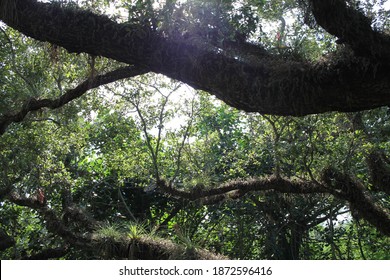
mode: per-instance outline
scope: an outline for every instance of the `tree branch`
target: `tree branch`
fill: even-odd
[[[388,210],[381,207],[370,197],[362,184],[348,175],[347,174],[343,174],[332,168],[327,168],[323,173],[322,178],[326,185],[329,192],[330,193],[339,198],[347,200],[350,204],[351,213],[352,211],[357,210],[360,216],[364,218],[383,233],[390,236],[390,214]]]
[[[36,210],[46,221],[45,226],[51,232],[61,237],[72,246],[85,249],[91,250],[96,254],[99,249],[103,249],[103,253],[102,257],[120,259],[120,258],[141,259],[179,259],[183,258],[190,259],[226,259],[226,257],[221,255],[215,254],[206,250],[194,248],[190,250],[184,246],[173,243],[172,241],[156,238],[141,237],[132,239],[124,235],[120,240],[114,240],[109,237],[100,237],[92,234],[94,224],[96,228],[97,223],[75,207],[69,207],[64,210],[69,212],[73,221],[83,226],[89,234],[81,234],[73,233],[57,216],[54,211],[40,204],[37,198],[33,197],[25,197],[20,195],[15,192],[10,192],[7,197],[9,201],[21,206],[25,206]],[[58,258],[67,254],[70,249],[67,246],[59,248],[51,249],[46,249],[32,256],[25,259],[41,259]],[[8,236],[0,230],[0,250],[6,249],[13,245],[14,240],[9,240]],[[86,223],[90,225],[83,225]]]
[[[145,67],[156,73],[160,73],[188,84],[195,88],[207,91],[231,106],[250,112],[258,112],[267,114],[290,115],[299,116],[330,111],[360,111],[390,104],[390,82],[388,78],[390,67],[388,56],[389,49],[375,48],[375,61],[345,55],[317,64],[285,60],[279,57],[265,53],[260,53],[250,59],[244,55],[232,56],[228,50],[223,50],[185,38],[168,38],[147,26],[139,24],[119,24],[106,17],[76,8],[62,7],[55,4],[43,3],[32,0],[20,0],[10,1],[2,0],[0,4],[1,11],[0,18],[10,26],[31,37],[61,46],[72,52],[83,52],[98,56],[102,56],[126,63]],[[387,47],[388,38],[384,35],[369,35],[374,32],[367,29],[367,24],[361,23],[363,30],[362,34],[371,36],[369,46],[358,42],[355,48],[365,52],[378,41],[381,46]],[[313,1],[314,11],[323,6],[329,10],[329,3],[339,3],[343,1]],[[347,28],[346,38],[353,46],[354,35],[347,35],[353,31]],[[329,22],[322,22],[318,14],[318,22],[326,27]],[[352,16],[344,15],[345,20],[353,20]],[[337,35],[338,30],[327,28]],[[237,45],[237,53],[242,53],[241,49]],[[344,26],[342,21],[338,21],[339,27]]]
[[[192,201],[198,201],[203,204],[214,204],[227,199],[238,199],[249,192],[260,191],[274,190],[281,193],[290,193],[301,194],[328,193],[333,195],[338,198],[348,201],[353,209],[357,210],[361,216],[385,234],[390,236],[390,214],[387,210],[377,205],[366,192],[362,184],[353,179],[348,175],[343,174],[334,169],[328,169],[323,172],[322,179],[324,183],[313,182],[297,180],[290,180],[275,176],[267,177],[269,178],[232,181],[224,184],[216,188],[208,189],[195,187],[190,191],[179,190],[169,185],[164,181],[159,181],[158,186],[161,190],[171,195]]]
[[[12,123],[21,122],[29,112],[36,111],[42,108],[46,108],[55,109],[61,107],[75,99],[79,98],[87,91],[91,89],[96,88],[102,85],[117,81],[117,80],[131,77],[147,73],[147,70],[132,66],[120,68],[105,74],[90,78],[86,80],[73,89],[67,91],[59,97],[55,99],[41,99],[39,100],[32,98],[24,104],[19,112],[10,113],[0,116],[0,135],[4,134],[8,126]]]
[[[381,151],[373,151],[368,155],[367,159],[367,163],[369,168],[372,181],[374,189],[382,191],[389,195],[390,195],[390,167],[386,159],[386,155]]]
[[[378,31],[373,30],[371,26],[371,19],[367,18],[363,13],[347,5],[346,0],[310,0],[313,14],[318,24],[331,34],[339,38],[339,40],[348,45],[354,50],[357,55],[380,60],[385,60],[388,64],[390,61],[390,37]]]
[[[231,181],[227,183],[223,184],[218,187],[209,189],[196,187],[189,191],[179,190],[169,185],[164,181],[159,181],[158,186],[161,190],[171,195],[193,201],[205,199],[208,200],[223,200],[229,198],[236,199],[243,196],[249,192],[273,190],[283,193],[307,194],[312,193],[326,193],[328,192],[326,188],[316,183],[298,180],[290,180],[275,176],[270,176],[270,177],[259,179],[261,178],[253,179]]]
[[[22,196],[15,192],[10,192],[7,197],[8,200],[16,204],[21,206],[25,206],[38,211],[38,212],[46,221],[45,225],[48,230],[49,231],[58,235],[62,237],[66,241],[73,245],[80,246],[84,247],[91,242],[90,238],[73,233],[57,216],[55,212],[51,209],[49,209],[46,205],[42,205],[39,200],[35,197],[26,197]]]

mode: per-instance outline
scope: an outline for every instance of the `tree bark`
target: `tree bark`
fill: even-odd
[[[390,236],[390,212],[376,203],[361,183],[347,174],[344,174],[331,167],[323,171],[322,178],[322,182],[311,182],[296,180],[291,180],[274,176],[258,179],[251,179],[244,181],[232,181],[215,188],[207,189],[201,189],[195,188],[191,191],[187,191],[179,190],[167,184],[163,181],[158,182],[158,187],[163,191],[173,196],[182,198],[191,201],[197,201],[202,204],[215,204],[223,200],[240,198],[249,192],[260,191],[274,190],[280,193],[293,193],[298,194],[321,193],[328,193],[338,198],[346,201],[350,204],[350,208],[356,210],[364,218],[384,234]]]
[[[313,14],[318,24],[331,34],[335,36],[344,43],[349,45],[355,52],[359,56],[381,60],[385,60],[388,64],[390,61],[390,37],[378,31],[372,29],[372,20],[368,18],[360,11],[354,9],[348,6],[345,0],[311,0]]]
[[[325,170],[324,169],[322,179],[326,187],[330,193],[339,198],[347,200],[350,205],[351,213],[356,210],[359,216],[361,216],[387,236],[390,236],[390,213],[388,209],[382,207],[369,195],[367,191],[361,183],[347,174],[342,173],[333,168],[329,168]]]
[[[257,56],[243,56],[243,45],[237,47],[237,52],[241,54],[235,56],[226,51],[201,42],[194,35],[186,39],[181,37],[169,38],[147,26],[131,24],[119,24],[106,17],[76,8],[61,7],[55,4],[41,3],[34,0],[1,0],[0,5],[0,19],[10,26],[35,39],[49,42],[64,47],[69,51],[79,53],[83,52],[112,59],[145,68],[149,70],[184,82],[197,89],[205,90],[233,107],[250,112],[256,112],[270,114],[299,116],[330,111],[360,111],[390,104],[390,80],[387,75],[390,71],[388,42],[389,36],[373,31],[362,14],[347,7],[343,1],[312,1],[313,13],[319,24],[331,33],[346,40],[355,53],[345,54],[317,64],[285,60],[265,52],[258,52]],[[352,27],[340,26],[342,22],[357,23],[362,33],[355,34]],[[333,20],[326,20],[320,9],[334,9],[336,6],[341,12],[325,15]],[[365,37],[355,37],[370,34],[368,43]]]

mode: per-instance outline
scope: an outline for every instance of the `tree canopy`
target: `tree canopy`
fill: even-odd
[[[64,1],[0,0],[0,213],[0,257],[10,259],[226,259],[389,259],[390,213],[389,106],[390,98],[390,9],[388,1],[320,0],[235,1],[231,0],[152,1],[124,0]]]

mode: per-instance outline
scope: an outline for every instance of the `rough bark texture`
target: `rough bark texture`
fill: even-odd
[[[156,259],[224,259],[225,257],[208,251],[194,248],[187,248],[163,239],[145,237],[135,238],[124,237],[119,240],[115,239],[95,236],[94,231],[99,227],[99,223],[75,206],[65,208],[61,215],[41,203],[37,197],[24,197],[11,191],[5,196],[8,200],[18,205],[35,209],[45,221],[45,225],[48,230],[61,238],[72,247],[93,252],[103,258]],[[209,204],[216,203],[226,199],[237,199],[249,192],[258,191],[268,191],[273,190],[279,193],[307,194],[312,193],[329,193],[340,199],[348,201],[351,208],[383,233],[390,236],[390,215],[388,211],[377,205],[360,183],[354,179],[333,169],[328,169],[323,172],[322,183],[302,181],[297,180],[293,181],[273,176],[261,179],[253,179],[245,181],[235,181],[224,184],[217,188],[209,189],[199,187],[189,192],[178,190],[162,181],[158,183],[159,188],[173,196],[180,197],[186,200]],[[30,257],[35,258],[49,258],[57,255],[66,254],[67,250],[56,250],[48,249]],[[3,250],[11,246],[14,241],[8,238],[6,234],[2,234],[0,242]],[[72,220],[72,227],[66,224],[67,219]],[[58,215],[64,216],[61,220]],[[69,216],[66,220],[64,214]],[[314,217],[318,216],[318,212]],[[68,248],[67,244],[64,248]]]
[[[318,24],[320,25],[331,34],[337,37],[341,41],[349,45],[354,50],[357,55],[369,58],[390,62],[390,37],[376,31],[371,28],[372,21],[360,12],[348,6],[345,0],[329,0],[325,1],[321,0],[311,0],[313,14]]]
[[[187,38],[167,38],[148,27],[139,25],[119,24],[106,17],[73,8],[67,8],[52,4],[42,3],[32,0],[22,0],[11,1],[1,0],[0,5],[0,19],[12,27],[29,36],[42,41],[47,41],[78,53],[84,52],[98,56],[102,56],[126,63],[133,64],[187,83],[195,88],[205,90],[234,107],[250,112],[298,116],[329,111],[357,111],[390,104],[389,53],[389,36],[373,31],[364,15],[347,7],[344,1],[312,1],[313,13],[319,24],[331,33],[343,39],[356,52],[352,55],[314,65],[303,62],[290,62],[260,51],[256,57],[247,57],[240,55],[233,57],[223,50],[218,50],[191,37]],[[243,50],[237,47],[238,54]]]
[[[383,208],[377,204],[360,182],[348,175],[331,168],[323,171],[323,179],[329,192],[342,199],[346,199],[350,204],[350,208],[358,211],[359,215],[365,219],[385,234],[390,236],[390,214],[388,210]]]
[[[181,244],[176,244],[171,241],[159,238],[143,237],[137,238],[124,238],[120,240],[113,240],[95,239],[94,244],[103,248],[102,253],[105,258],[118,258],[135,260],[139,259],[146,260],[190,259],[193,260],[226,260],[227,258],[222,255],[213,253],[204,249],[192,248],[187,248]],[[103,243],[105,246],[101,247]]]
[[[177,197],[180,197],[192,201],[197,201],[203,204],[213,204],[228,199],[237,199],[249,192],[274,190],[280,193],[293,193],[297,194],[320,193],[328,193],[333,195],[338,198],[349,202],[350,206],[361,216],[386,235],[390,236],[390,214],[388,210],[379,206],[369,194],[361,183],[350,176],[330,168],[323,171],[322,179],[321,183],[317,182],[290,180],[274,176],[260,179],[254,179],[243,181],[233,181],[216,188],[209,189],[203,188],[195,188],[191,191],[178,190],[171,186],[167,185],[164,181],[160,181],[158,185],[163,191]]]
[[[369,167],[374,190],[382,191],[390,195],[390,168],[389,163],[384,153],[379,151],[374,151],[369,155],[367,159],[367,163]]]

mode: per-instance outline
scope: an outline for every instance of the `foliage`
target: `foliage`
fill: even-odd
[[[93,233],[97,239],[106,239],[106,244],[100,248],[99,258],[116,258],[117,241],[127,238],[134,240],[161,238],[173,240],[193,253],[202,248],[236,259],[390,259],[389,238],[357,215],[346,200],[325,193],[307,194],[279,193],[271,189],[247,194],[237,199],[208,204],[200,199],[192,201],[164,193],[159,187],[160,180],[165,180],[171,187],[196,193],[215,188],[228,181],[257,177],[278,176],[309,181],[320,181],[323,170],[330,166],[356,177],[371,191],[373,200],[387,210],[390,204],[388,194],[373,187],[366,159],[371,152],[379,150],[386,154],[390,152],[389,138],[390,132],[388,107],[357,113],[329,113],[298,118],[251,114],[236,110],[202,92],[158,74],[147,74],[103,86],[56,110],[42,109],[32,112],[20,123],[13,123],[0,138],[0,191],[9,189],[21,196],[32,199],[43,189],[48,203],[45,209],[18,204],[9,194],[0,195],[0,228],[15,240],[15,244],[0,252],[1,259],[18,259],[30,257],[47,248],[69,247],[69,239],[59,237],[47,227],[47,209],[52,210],[71,232],[83,236]],[[110,16],[124,22],[140,22],[167,36],[194,34],[216,45],[242,40],[260,44],[272,53],[312,62],[337,49],[333,38],[317,26],[310,28],[301,24],[308,18],[297,1],[198,1],[53,1],[65,5],[77,5],[101,13],[110,7],[113,12]],[[10,28],[0,25],[0,116],[19,111],[32,98],[55,98],[94,75],[118,68],[121,64],[107,59],[71,54],[57,46],[32,40]],[[360,7],[367,13],[380,13],[376,28],[385,30],[389,23],[384,8],[374,12],[368,2]],[[62,257],[69,259],[93,258],[96,252],[81,248],[73,248]],[[276,43],[275,34],[282,28],[281,21],[294,15],[298,20],[283,27],[285,49]],[[71,211],[75,207],[97,224],[80,226]],[[64,203],[65,192],[70,194],[72,202]]]

